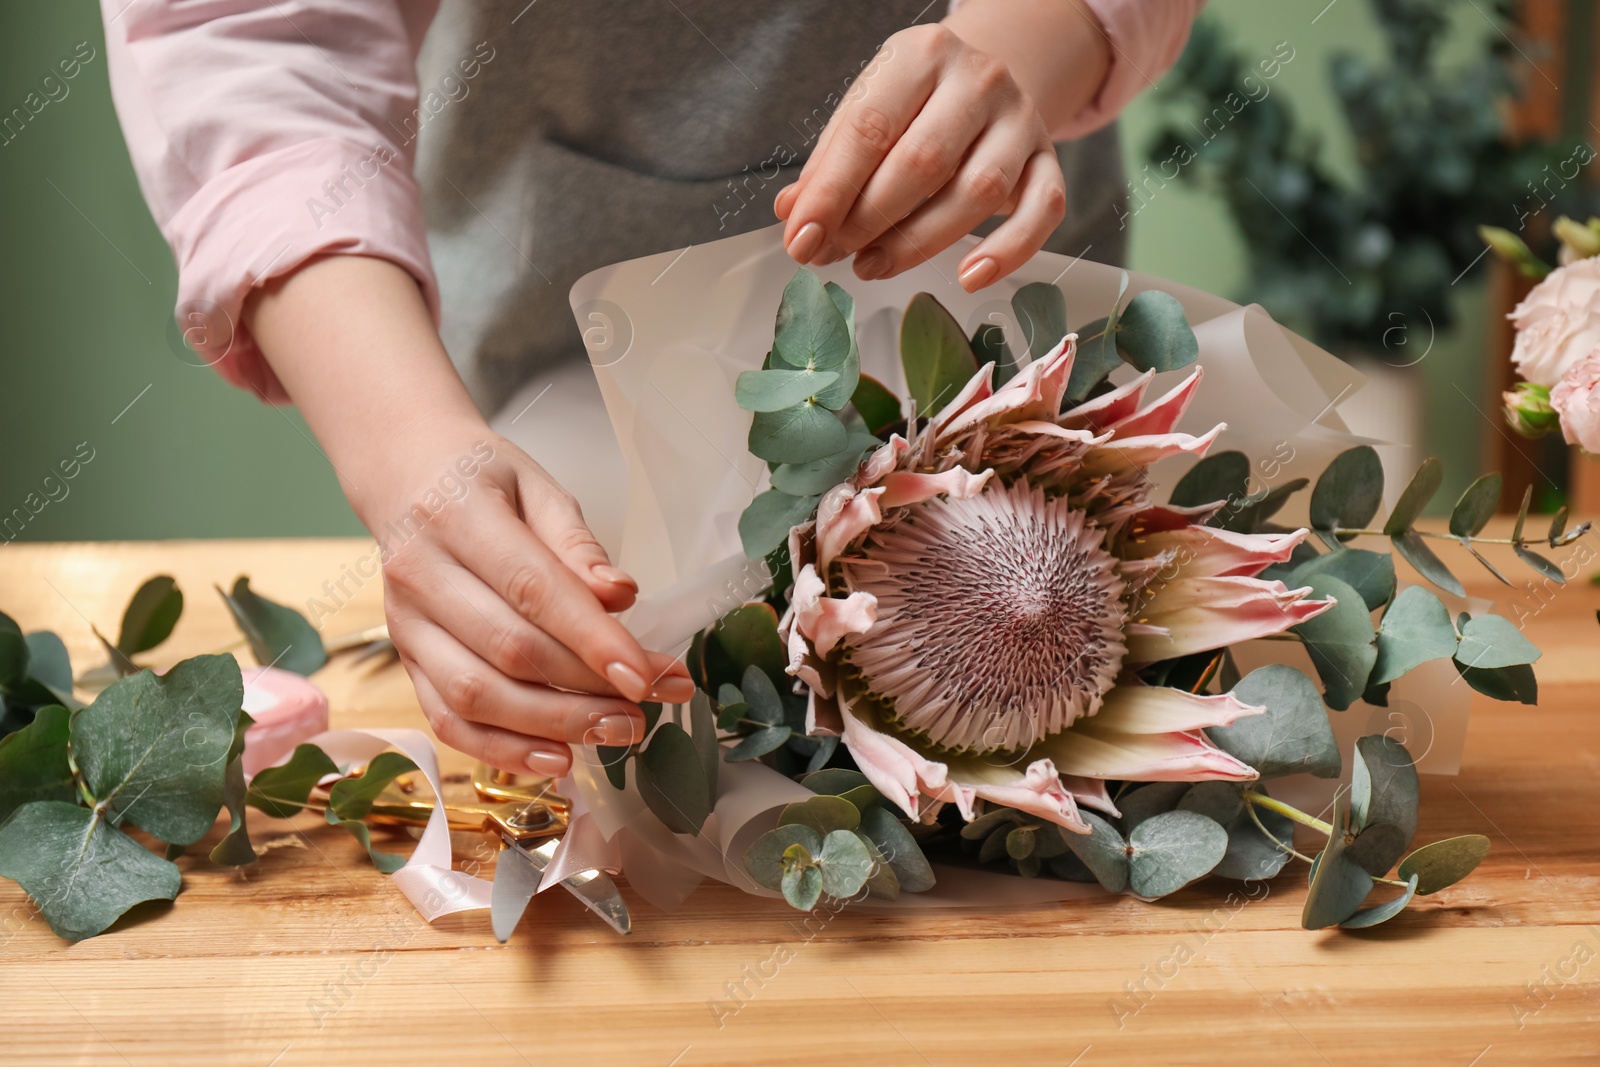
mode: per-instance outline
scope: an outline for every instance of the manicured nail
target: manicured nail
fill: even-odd
[[[871,280],[881,277],[889,272],[891,264],[888,254],[879,248],[871,248],[858,253],[855,260],[855,274],[863,280]]]
[[[826,266],[837,262],[844,258],[847,253],[836,244],[829,241],[813,260],[813,265],[820,266]]]
[[[633,701],[644,700],[648,695],[650,687],[642,676],[626,664],[619,661],[611,664],[606,668],[606,676],[622,695]]]
[[[629,745],[643,739],[644,725],[642,718],[621,714],[606,714],[598,719],[592,732],[598,735],[598,743],[613,747]]]
[[[998,263],[991,257],[984,257],[969,265],[959,276],[959,280],[962,286],[970,292],[986,286],[993,281],[998,269]]]
[[[563,777],[570,769],[570,758],[564,754],[544,749],[535,749],[526,756],[526,764],[534,773],[553,778]]]
[[[595,576],[604,581],[619,585],[623,585],[633,588],[636,592],[638,588],[637,582],[630,575],[616,567],[606,564],[601,564],[593,567],[592,572]]]
[[[781,219],[786,221],[792,209],[798,193],[797,186],[792,184],[787,186],[777,194],[774,204],[775,214]]]
[[[823,227],[814,220],[802,226],[787,246],[787,250],[792,259],[801,264],[807,264],[823,245],[826,236]]]
[[[657,680],[650,693],[652,699],[665,703],[679,704],[688,702],[693,698],[696,686],[691,679],[681,676],[670,676]]]

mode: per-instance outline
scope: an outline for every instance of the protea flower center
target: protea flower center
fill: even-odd
[[[898,521],[874,530],[860,547],[839,561],[848,568],[852,587],[877,597],[878,624],[848,640],[848,660],[897,723],[952,752],[1022,750],[1099,708],[1101,696],[1112,687],[1125,655],[1126,587],[1116,569],[1118,560],[1102,548],[1104,532],[1062,497],[1049,497],[1020,478],[1009,486],[994,478],[982,492],[967,498],[937,497],[910,507]]]

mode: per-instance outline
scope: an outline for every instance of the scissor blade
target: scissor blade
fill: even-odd
[[[553,860],[559,839],[551,838],[535,848],[528,848],[510,841],[498,860],[491,905],[491,917],[496,936],[503,943],[508,940],[536,889],[542,873]],[[600,870],[581,871],[559,883],[618,933],[625,935],[631,933],[631,919],[626,904],[612,879]],[[507,886],[502,894],[501,867],[516,869],[516,874],[506,874]]]

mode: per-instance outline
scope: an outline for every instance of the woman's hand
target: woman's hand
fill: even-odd
[[[514,445],[474,424],[427,432],[427,445],[397,468],[412,472],[409,493],[390,494],[389,519],[364,501],[363,518],[384,543],[385,604],[389,630],[426,714],[440,741],[500,766],[563,775],[571,762],[568,744],[626,745],[642,739],[645,725],[637,700],[688,701],[694,689],[680,660],[644,651],[610,613],[630,607],[638,587],[613,565],[586,526],[575,500]]]
[[[795,183],[778,193],[776,211],[786,222],[784,243],[796,262],[825,265],[855,253],[854,271],[862,280],[890,277],[933,257],[996,213],[1010,216],[963,258],[959,270],[960,285],[973,292],[1012,272],[1037,252],[1066,213],[1065,185],[1040,102],[1056,117],[1070,116],[1094,97],[1109,64],[1109,48],[1099,27],[1074,4],[1016,0],[966,0],[945,23],[913,27],[895,34],[853,84]]]
[[[610,613],[630,606],[638,587],[612,565],[588,529],[574,500],[529,457],[488,429],[449,362],[413,278],[393,263],[361,256],[339,255],[316,260],[269,284],[246,305],[246,325],[323,445],[356,513],[381,542],[388,628],[439,740],[504,769],[562,775],[571,767],[570,743],[625,745],[643,738],[641,700],[688,701],[694,689],[682,662],[644,650]]]

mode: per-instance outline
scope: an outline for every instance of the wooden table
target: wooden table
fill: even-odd
[[[1298,928],[1305,874],[1291,868],[1263,899],[1230,909],[1231,882],[1203,883],[1154,906],[1123,897],[1004,913],[842,914],[809,928],[787,907],[710,885],[669,916],[630,896],[636,933],[619,940],[560,892],[540,896],[511,944],[498,946],[481,911],[425,925],[344,833],[311,817],[280,824],[251,814],[256,837],[285,843],[239,873],[185,857],[184,890],[175,903],[76,946],[56,939],[13,883],[0,886],[0,1063],[319,1065],[336,1063],[741,1065],[752,1064],[1067,1064],[1245,1062],[1317,1064],[1574,1062],[1600,1056],[1600,849],[1599,590],[1580,582],[1550,594],[1526,631],[1545,651],[1538,709],[1478,701],[1461,776],[1424,779],[1420,841],[1469,832],[1489,835],[1494,851],[1472,879],[1417,904],[1390,924],[1361,934],[1309,933]],[[225,646],[235,634],[211,586],[246,572],[265,595],[300,604],[371,547],[358,540],[4,546],[0,551],[0,606],[28,628],[62,634],[80,667],[99,661],[88,621],[110,629],[137,583],[155,572],[173,573],[188,596],[184,618],[162,655],[168,661]],[[335,726],[423,725],[402,671],[377,674],[337,664],[316,676],[331,696]],[[381,590],[372,580],[323,629],[333,635],[381,621]],[[1476,594],[1506,593],[1463,565]],[[446,752],[447,770],[466,761]]]

